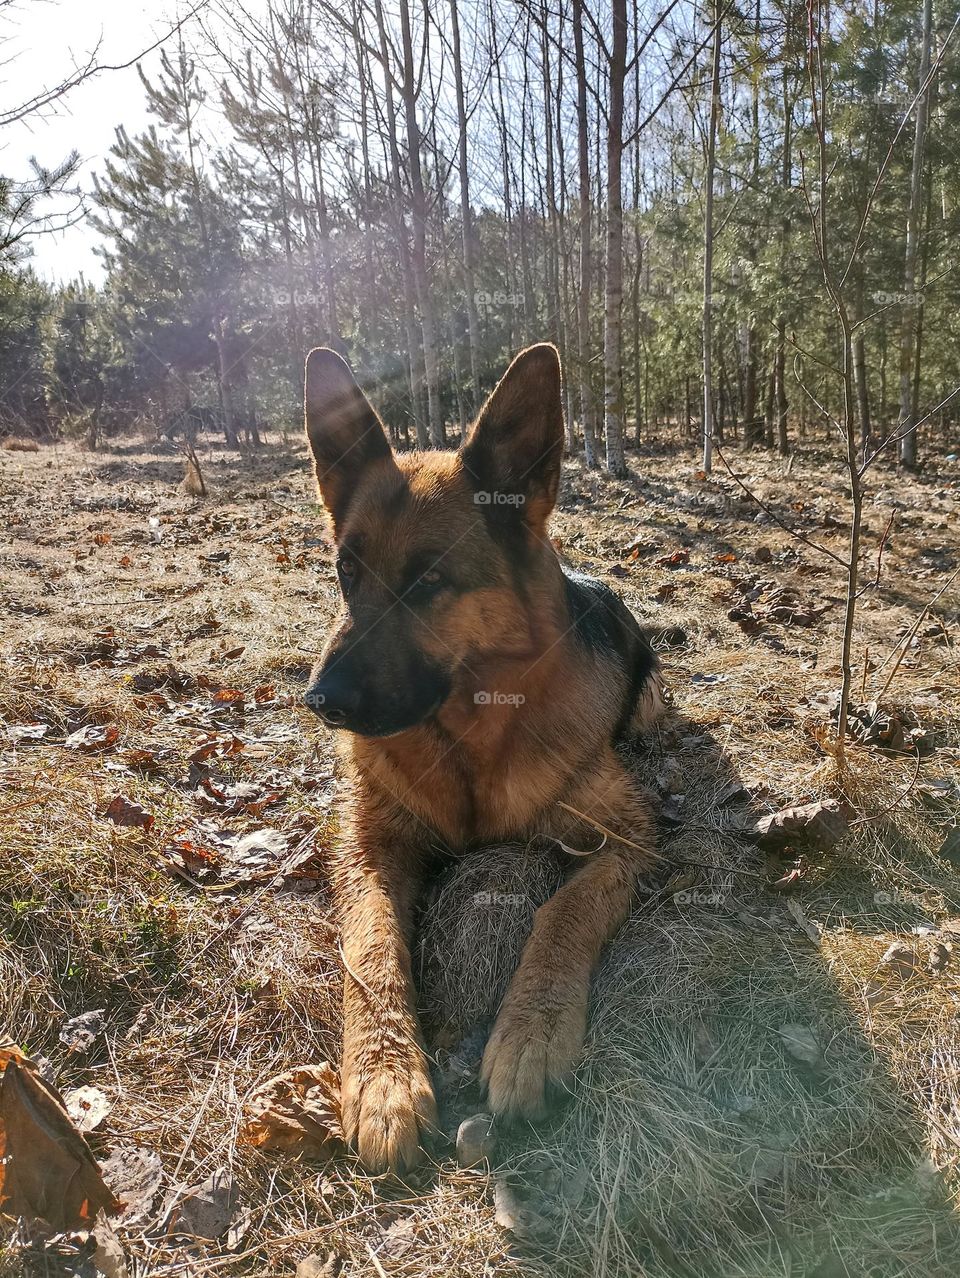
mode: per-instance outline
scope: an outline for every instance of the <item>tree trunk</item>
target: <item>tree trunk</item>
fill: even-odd
[[[403,69],[402,88],[411,194],[412,240],[411,263],[423,337],[423,354],[428,406],[428,421],[431,444],[443,448],[445,441],[439,394],[439,365],[433,297],[427,274],[426,254],[427,204],[423,178],[421,152],[421,131],[417,115],[418,81],[414,60],[409,0],[400,0],[399,8]]]
[[[609,69],[609,92],[607,154],[607,215],[604,342],[604,410],[606,454],[606,468],[614,477],[625,478],[628,473],[625,460],[623,435],[622,333],[623,253],[622,172],[624,95],[627,42],[627,0],[611,0],[613,33]]]
[[[458,160],[463,278],[468,327],[469,359],[471,380],[470,401],[471,412],[476,412],[480,405],[480,346],[479,323],[474,268],[474,250],[467,147],[467,124],[457,0],[450,0],[450,5],[458,134]]]
[[[711,474],[714,429],[713,420],[713,297],[713,224],[716,147],[720,100],[720,74],[722,34],[720,0],[715,0],[713,15],[715,24],[712,56],[711,99],[705,175],[704,253],[703,262],[703,401],[702,468],[707,475]]]
[[[922,92],[917,106],[905,248],[904,293],[902,308],[900,359],[900,407],[897,432],[900,436],[900,460],[904,466],[915,467],[917,460],[917,447],[913,401],[913,361],[917,348],[918,310],[916,290],[917,257],[923,194],[922,176],[929,101],[929,88]],[[930,73],[932,18],[932,0],[923,0],[921,56],[919,78],[922,89]]]
[[[583,0],[573,0],[573,23],[577,102],[580,259],[577,298],[578,356],[579,394],[586,465],[592,469],[598,466],[596,431],[596,412],[590,379],[590,306],[592,283],[592,220],[589,151],[589,124],[583,30]]]

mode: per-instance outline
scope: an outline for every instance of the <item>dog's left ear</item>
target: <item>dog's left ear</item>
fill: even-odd
[[[462,450],[463,462],[479,500],[494,516],[515,509],[532,530],[541,534],[556,501],[564,443],[560,361],[556,347],[546,342],[525,349],[515,358],[487,400]]]

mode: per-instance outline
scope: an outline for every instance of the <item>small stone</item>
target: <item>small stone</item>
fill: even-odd
[[[497,1137],[493,1129],[494,1119],[492,1115],[480,1113],[465,1119],[458,1128],[456,1139],[456,1153],[459,1166],[466,1168],[474,1166],[485,1161],[491,1162],[495,1154],[497,1146]]]

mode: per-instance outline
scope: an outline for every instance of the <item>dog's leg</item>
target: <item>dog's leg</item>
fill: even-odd
[[[344,1042],[341,1075],[342,1120],[345,1134],[370,1172],[400,1171],[419,1160],[421,1133],[436,1123],[436,1107],[417,1017],[408,939],[419,876],[415,858],[395,849],[359,853],[355,848],[342,854],[337,870],[337,894],[342,907],[341,938],[344,966]]]
[[[498,1015],[483,1057],[482,1072],[492,1111],[507,1116],[536,1117],[543,1113],[548,1087],[562,1085],[574,1067],[585,1036],[590,978],[604,944],[627,918],[637,878],[651,860],[644,852],[608,838],[602,849],[584,859],[582,866],[536,913],[533,929]],[[581,812],[652,853],[654,845],[653,816],[612,750],[604,765],[570,795],[569,802]],[[559,834],[570,818],[561,810],[551,833]]]

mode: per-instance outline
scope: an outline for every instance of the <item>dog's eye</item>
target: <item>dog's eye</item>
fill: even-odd
[[[443,575],[437,569],[429,569],[414,580],[409,588],[409,594],[416,598],[426,599],[435,593],[444,583]]]
[[[336,566],[338,574],[345,583],[349,583],[355,578],[357,571],[357,562],[351,555],[342,555],[338,557]]]

